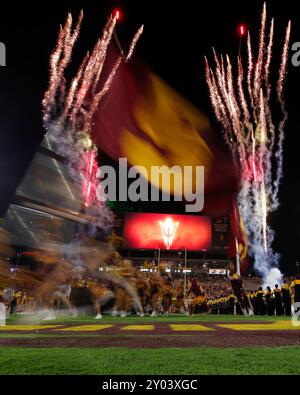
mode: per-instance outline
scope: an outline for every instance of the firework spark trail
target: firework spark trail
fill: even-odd
[[[89,57],[89,53],[87,53],[87,54],[78,70],[77,74],[76,75],[73,79],[71,83],[70,87],[65,103],[64,115],[63,120],[65,120],[68,116],[71,109],[74,103],[75,97],[75,96],[78,91],[79,84],[82,78],[83,72],[86,66]]]
[[[46,122],[50,121],[51,113],[51,108],[55,103],[57,92],[60,88],[64,93],[65,86],[62,82],[65,68],[67,67],[71,60],[73,48],[78,37],[83,17],[83,12],[81,11],[75,28],[73,34],[71,33],[72,25],[72,17],[69,13],[64,26],[60,28],[57,45],[50,58],[50,77],[49,88],[45,94],[43,102],[44,114],[44,120]],[[49,119],[45,119],[48,115]]]
[[[260,90],[262,81],[262,71],[264,64],[265,42],[266,19],[266,3],[264,3],[263,8],[261,22],[261,26],[259,42],[259,47],[257,63],[256,65],[254,77],[254,91],[253,89],[254,94],[255,104],[259,105]]]
[[[132,42],[129,49],[128,53],[126,57],[126,61],[129,61],[132,56],[133,53],[136,45],[139,39],[143,32],[144,26],[142,25],[138,30],[133,38]]]
[[[226,55],[226,64],[213,49],[214,68],[210,67],[206,58],[206,78],[213,108],[217,118],[223,127],[225,140],[229,144],[235,161],[239,166],[241,174],[241,184],[238,199],[238,204],[248,233],[250,254],[254,256],[256,270],[266,278],[271,271],[278,274],[277,279],[281,276],[279,271],[274,271],[272,267],[278,265],[279,256],[271,250],[275,232],[267,225],[268,214],[276,209],[279,205],[278,194],[280,182],[282,178],[282,147],[284,136],[284,127],[287,117],[283,94],[284,82],[286,73],[291,26],[290,21],[288,24],[284,43],[276,93],[283,113],[283,119],[279,125],[279,133],[276,134],[270,106],[271,94],[271,87],[269,75],[272,58],[272,53],[274,34],[274,20],[268,25],[267,19],[266,4],[264,4],[262,13],[258,52],[257,59],[254,58],[251,43],[251,38],[249,32],[247,39],[247,66],[244,71],[241,57],[237,58],[237,74],[235,78],[229,57]]]
[[[253,59],[251,41],[250,32],[248,32],[247,38],[247,42],[248,60],[248,64],[247,83],[248,93],[249,93],[251,104],[251,108],[253,112],[253,116],[255,117],[254,104],[254,99],[253,97],[251,84],[253,69]],[[254,118],[255,120],[256,122],[256,118]]]
[[[95,93],[97,89],[97,87],[103,68],[108,46],[114,32],[117,20],[116,18],[117,17],[113,18],[111,22],[108,22],[104,30],[104,40],[99,40],[99,44],[95,47],[94,51],[97,67],[98,69],[95,74],[93,84],[92,92]],[[99,56],[96,55],[99,54]]]
[[[291,21],[289,21],[286,31],[285,41],[284,44],[282,56],[282,61],[280,67],[279,74],[279,78],[277,83],[277,87],[278,97],[280,101],[280,103],[282,107],[283,112],[284,112],[285,106],[283,94],[284,83],[285,77],[287,70],[288,54],[290,38],[291,30]]]
[[[261,198],[262,220],[262,227],[263,245],[266,255],[268,251],[267,238],[267,210],[266,189],[266,181],[267,175],[269,168],[266,169],[266,160],[269,159],[265,157],[269,151],[266,151],[266,138],[267,140],[266,131],[267,127],[266,122],[266,118],[264,98],[262,88],[260,91],[260,125],[261,131],[260,146],[261,144],[260,151],[260,156],[259,161],[260,159],[261,187]]]
[[[103,37],[98,40],[91,54],[83,71],[83,75],[81,81],[81,85],[79,89],[78,94],[75,101],[72,114],[72,119],[78,119],[82,110],[83,104],[85,99],[88,92],[92,89],[93,95],[96,94],[95,89],[95,85],[96,86],[101,74],[106,56],[107,51],[115,26],[116,22],[116,18],[110,18],[104,29]]]
[[[226,78],[227,76],[230,80],[230,71],[231,70],[227,71],[224,64],[223,58],[221,58],[221,64],[213,48],[214,57],[216,65],[216,76],[209,68],[208,62],[207,67],[211,75],[211,79],[214,81],[214,85],[215,89],[211,91],[215,94],[210,97],[214,97],[214,101],[220,103],[223,101],[225,102],[227,113],[228,111],[228,117],[226,114],[226,123],[224,117],[223,124],[227,126],[228,136],[229,143],[233,144],[234,138],[237,134],[238,124],[239,120],[235,112],[236,107],[235,102],[230,95],[229,88],[230,90],[229,84]],[[230,65],[230,62],[227,56],[227,64]]]
[[[211,90],[216,94],[212,95],[210,95],[214,111],[219,122],[223,121],[225,128],[228,133],[223,134],[228,145],[230,144],[231,136],[232,131],[230,127],[230,120],[228,116],[227,115],[227,111],[220,95],[217,86],[216,80],[214,75],[211,71],[206,57],[205,56],[206,72],[206,81],[207,79],[209,85],[212,89]]]
[[[101,100],[108,91],[115,75],[122,61],[128,61],[132,55],[137,42],[143,32],[143,26],[138,30],[131,43],[127,57],[124,59],[120,56],[115,63],[108,77],[103,83],[99,84],[108,50],[116,24],[116,17],[109,18],[102,35],[97,41],[91,54],[87,54],[68,87],[65,76],[65,71],[71,60],[75,43],[78,38],[83,16],[82,11],[73,30],[72,14],[68,14],[65,24],[60,28],[57,45],[50,59],[50,77],[49,86],[44,96],[43,105],[43,115],[44,125],[47,131],[47,137],[56,151],[67,159],[68,170],[73,180],[81,186],[83,200],[86,204],[85,211],[95,218],[94,223],[90,225],[93,230],[97,229],[108,230],[112,220],[112,216],[103,199],[98,199],[96,191],[99,181],[96,176],[98,171],[97,159],[97,149],[93,143],[90,136],[92,118]]]
[[[213,108],[215,112],[215,114],[218,120],[221,121],[221,117],[225,118],[226,117],[225,108],[221,100],[220,101],[220,97],[217,93],[217,90],[214,75],[211,75],[207,59],[205,56],[206,74],[206,80],[207,80],[209,84],[216,93],[216,95],[211,97]],[[225,138],[228,139],[227,135],[225,135]]]
[[[277,171],[277,175],[274,186],[274,196],[278,196],[279,189],[281,180],[283,175],[283,151],[284,131],[285,125],[287,121],[288,115],[285,107],[285,103],[283,95],[283,91],[285,78],[287,72],[288,54],[290,38],[291,30],[291,21],[289,21],[286,32],[281,64],[279,74],[279,78],[277,84],[277,92],[279,101],[283,115],[283,119],[281,121],[279,125],[279,137],[278,146],[276,154],[277,164],[278,162]],[[276,201],[277,206],[279,206],[279,201]]]
[[[269,100],[271,92],[271,87],[269,79],[270,66],[271,62],[272,54],[273,41],[274,31],[274,20],[272,17],[271,23],[269,37],[269,41],[267,47],[267,55],[266,64],[264,72],[264,78],[267,95],[267,99]]]
[[[240,57],[238,59],[238,67],[239,71],[238,76],[238,89],[241,105],[243,112],[244,117],[246,124],[249,124],[250,122],[250,116],[248,108],[248,105],[245,96],[243,88],[243,85],[244,75],[242,63]]]

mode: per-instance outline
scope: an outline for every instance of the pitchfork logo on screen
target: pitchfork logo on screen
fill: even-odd
[[[163,221],[159,221],[162,233],[162,236],[166,249],[170,249],[171,246],[175,237],[177,228],[180,222],[179,221],[175,222],[169,217],[168,217]]]
[[[209,217],[192,215],[167,214],[157,213],[135,213],[131,212],[126,214],[124,223],[123,234],[125,242],[127,248],[134,249],[153,249],[176,250],[181,250],[185,249],[189,250],[200,251],[211,249],[211,221]]]
[[[0,65],[1,67],[5,67],[6,65],[6,47],[4,43],[0,42]]]

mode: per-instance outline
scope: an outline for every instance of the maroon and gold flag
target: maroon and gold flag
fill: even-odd
[[[120,67],[105,99],[101,104],[94,117],[93,137],[98,146],[113,159],[127,158],[129,165],[143,166],[149,175],[151,166],[179,166],[183,172],[184,166],[204,166],[205,179],[204,198],[204,210],[206,214],[219,216],[229,214],[233,195],[237,188],[237,175],[229,153],[215,142],[214,135],[208,117],[196,108],[145,66],[136,61],[131,64],[123,62]],[[175,195],[182,192],[176,190],[175,184],[166,185],[160,180],[159,184],[154,185],[165,192]],[[193,170],[193,176],[183,181],[190,183],[194,191],[196,183],[196,172]],[[117,55],[112,48],[108,58],[108,65],[113,62]]]
[[[248,251],[248,239],[246,230],[243,221],[242,217],[240,214],[236,201],[233,201],[232,208],[230,216],[230,234],[229,257],[236,257],[237,252],[240,260],[241,270],[242,274],[246,272],[248,265],[248,261],[247,257]]]

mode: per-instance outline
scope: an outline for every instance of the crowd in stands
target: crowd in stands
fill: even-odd
[[[101,319],[104,311],[109,311],[114,315],[126,316],[130,311],[142,316],[146,313],[154,316],[158,314],[170,314],[174,313],[191,314],[205,312],[213,314],[243,314],[244,312],[240,302],[228,278],[224,276],[214,276],[201,273],[178,276],[178,272],[174,277],[171,273],[166,273],[163,267],[141,271],[126,260],[114,268],[118,282],[100,281],[96,278],[77,279],[68,284],[57,287],[51,298],[55,309],[62,307],[72,309],[77,309],[79,305],[84,306],[90,305],[89,311],[94,311],[96,319]],[[289,281],[285,280],[281,286],[277,285],[272,290],[269,286],[264,290],[260,287],[245,293],[255,315],[291,315],[293,303],[300,302],[300,279],[298,275],[297,278]],[[6,305],[9,313],[30,313],[43,307],[43,302],[35,292],[20,290],[4,289],[0,294]]]

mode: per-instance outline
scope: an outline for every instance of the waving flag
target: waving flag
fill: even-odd
[[[93,134],[96,142],[104,152],[114,159],[125,157],[131,165],[143,166],[150,175],[151,166],[179,166],[183,173],[184,166],[192,166],[194,175],[184,180],[195,192],[196,178],[195,166],[204,166],[205,178],[205,199],[204,212],[219,215],[229,214],[233,194],[236,190],[237,184],[237,176],[229,154],[215,144],[211,127],[207,116],[196,108],[145,66],[138,63],[134,64],[128,64],[122,63],[116,75],[106,98],[95,114]],[[160,179],[157,185],[154,180],[149,180],[157,187],[163,191],[174,195],[181,194],[182,190],[176,190],[176,183],[166,184]],[[112,48],[111,60],[115,56]]]
[[[248,262],[247,258],[248,248],[248,239],[245,227],[237,205],[236,201],[233,201],[231,214],[230,215],[230,230],[231,238],[230,236],[229,256],[234,258],[238,254],[240,260],[241,268],[241,273],[243,273],[247,270]]]

